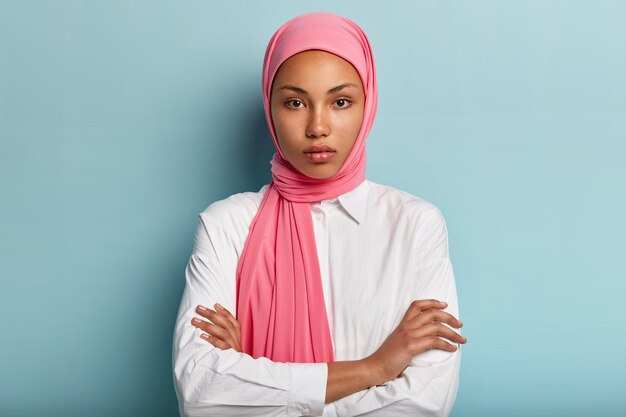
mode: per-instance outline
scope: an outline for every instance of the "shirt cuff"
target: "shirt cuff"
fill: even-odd
[[[328,372],[328,367],[326,363],[319,363],[307,364],[300,363],[296,364],[290,364],[290,387],[287,408],[287,417],[304,416],[322,416],[324,410]]]

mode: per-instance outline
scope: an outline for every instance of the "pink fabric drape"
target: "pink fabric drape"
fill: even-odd
[[[328,13],[311,13],[294,18],[279,28],[269,42],[264,59],[262,83],[265,115],[277,151],[271,162],[273,180],[266,192],[253,222],[237,268],[237,318],[241,326],[243,351],[256,358],[262,356],[280,362],[332,362],[334,359],[309,203],[334,198],[355,188],[365,179],[365,141],[374,121],[377,105],[377,90],[374,60],[369,42],[364,32],[352,21],[344,17]],[[274,77],[281,64],[290,57],[305,50],[321,50],[332,53],[351,63],[360,76],[365,92],[364,118],[354,146],[344,164],[337,174],[327,179],[313,179],[297,171],[285,158],[278,143],[270,113],[270,94]]]

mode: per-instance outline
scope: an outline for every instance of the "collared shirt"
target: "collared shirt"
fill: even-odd
[[[382,385],[358,392],[329,404],[324,404],[328,370],[326,364],[277,363],[265,358],[254,359],[247,354],[215,348],[199,336],[203,332],[190,324],[197,305],[211,306],[218,302],[234,314],[236,310],[236,267],[247,237],[249,228],[267,187],[263,187],[258,193],[240,193],[212,204],[200,215],[193,249],[186,271],[186,285],[178,313],[173,346],[174,378],[182,416],[351,416],[355,415],[382,416],[418,415],[423,416],[448,416],[456,396],[460,363],[460,351],[429,350],[415,357],[399,377]],[[430,203],[401,191],[366,180],[355,189],[335,199],[310,204],[327,312],[336,361],[363,359],[375,352],[400,322],[411,302],[417,299],[436,299],[448,302],[447,311],[458,318],[458,307],[453,273],[449,257],[446,225],[439,209]]]

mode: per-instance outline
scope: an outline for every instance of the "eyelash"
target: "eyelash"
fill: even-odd
[[[294,109],[298,109],[302,107],[294,107],[292,103],[297,102],[301,104],[304,104],[301,100],[297,99],[291,99],[286,101],[286,106],[289,108]],[[339,107],[339,109],[345,109],[349,107],[352,103],[352,101],[348,99],[344,98],[340,98],[334,101],[335,104],[339,101],[343,101],[348,104],[343,106],[344,107]]]
[[[344,109],[350,107],[352,103],[352,101],[345,98],[340,98],[335,101],[335,103],[339,101],[343,101],[347,103],[347,105],[339,108]]]
[[[289,99],[291,100],[287,100],[286,105],[288,108],[297,109],[300,107],[294,107],[293,104],[295,102],[300,102],[298,103],[303,104],[302,101],[295,99]]]

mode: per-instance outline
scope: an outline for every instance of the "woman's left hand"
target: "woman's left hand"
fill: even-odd
[[[231,313],[226,309],[218,304],[215,304],[215,310],[199,305],[196,309],[196,313],[210,321],[201,320],[197,318],[193,318],[191,322],[192,325],[202,330],[207,333],[200,334],[202,338],[218,348],[224,350],[231,348],[241,353],[241,338],[240,325]]]

